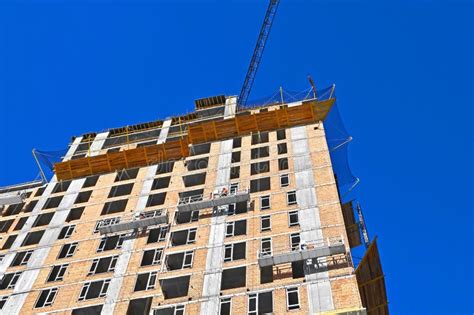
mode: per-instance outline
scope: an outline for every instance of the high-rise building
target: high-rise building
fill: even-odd
[[[383,277],[375,241],[369,242],[360,209],[355,202],[342,202],[327,140],[324,121],[334,103],[332,92],[323,99],[311,98],[292,103],[275,103],[261,107],[236,108],[236,97],[216,96],[196,101],[195,111],[187,115],[75,137],[62,161],[54,165],[54,175],[48,183],[27,183],[0,190],[0,236],[0,310],[5,314],[222,314],[387,314],[388,310]],[[366,254],[356,267],[351,249],[366,245]]]

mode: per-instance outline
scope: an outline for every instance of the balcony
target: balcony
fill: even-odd
[[[180,198],[177,207],[179,212],[182,212],[198,210],[209,208],[217,207],[251,200],[250,199],[250,195],[248,190],[242,190],[223,195],[215,193],[210,196],[207,199],[203,194]]]
[[[267,250],[259,251],[258,256],[258,262],[260,267],[263,267],[276,265],[317,258],[347,253],[342,237],[340,238],[334,238],[312,242],[302,243],[299,246],[292,249],[284,248],[273,250]]]

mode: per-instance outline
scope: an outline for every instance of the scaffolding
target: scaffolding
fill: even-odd
[[[101,235],[105,234],[109,234],[130,231],[137,231],[141,229],[144,230],[152,226],[156,226],[166,224],[168,224],[169,219],[168,217],[168,213],[164,213],[154,216],[147,216],[146,213],[140,213],[128,218],[123,222],[118,223],[110,225],[98,226],[97,229]]]
[[[334,238],[329,238],[325,240],[313,241],[299,244],[297,247],[289,248],[284,247],[275,249],[261,250],[258,253],[258,262],[260,267],[263,267],[277,265],[305,260],[331,256],[346,253],[345,245],[342,237],[338,237]]]
[[[205,198],[204,194],[195,195],[187,197],[183,197],[179,199],[177,207],[179,212],[183,212],[192,211],[210,208],[223,206],[237,203],[242,202],[248,202],[250,199],[250,194],[248,190],[239,190],[241,191],[232,192],[228,194],[224,195],[219,193],[215,193],[211,194],[209,198]]]

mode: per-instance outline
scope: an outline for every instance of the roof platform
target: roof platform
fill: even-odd
[[[342,238],[335,239],[329,239],[326,241],[311,242],[306,244],[301,244],[300,247],[294,250],[288,249],[266,252],[259,252],[258,261],[260,267],[263,267],[277,265],[299,261],[329,256],[346,253],[346,249]]]
[[[248,190],[244,190],[242,191],[238,191],[224,196],[220,195],[215,196],[206,199],[202,194],[188,197],[180,198],[177,207],[179,212],[185,212],[199,210],[216,207],[228,205],[241,202],[248,202],[250,199],[250,194]]]
[[[137,219],[112,225],[105,226],[101,227],[98,227],[98,231],[99,231],[101,235],[128,231],[147,228],[147,227],[152,226],[164,224],[168,223],[168,213],[158,216],[141,218],[137,218]]]

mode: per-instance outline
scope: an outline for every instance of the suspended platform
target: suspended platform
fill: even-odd
[[[346,248],[341,237],[337,239],[329,240],[326,242],[322,241],[309,243],[304,246],[302,244],[297,250],[285,249],[277,251],[268,251],[270,252],[260,251],[258,261],[260,267],[263,267],[276,265],[317,258],[346,253]]]
[[[54,164],[55,173],[58,180],[74,179],[92,175],[109,173],[134,167],[143,167],[168,161],[181,159],[189,156],[189,146],[214,141],[219,141],[258,132],[309,124],[324,120],[335,101],[334,97],[323,101],[311,100],[303,101],[301,105],[291,107],[281,106],[277,109],[253,113],[249,111],[239,113],[233,118],[192,123],[190,120],[187,135],[183,135],[181,139],[117,152],[110,152],[95,156],[66,161]]]
[[[147,227],[152,226],[168,223],[168,214],[163,214],[163,215],[152,217],[143,218],[139,218],[134,220],[106,226],[98,227],[98,231],[99,231],[101,235],[106,234],[115,233],[147,228]]]
[[[177,207],[179,212],[183,212],[192,211],[210,208],[228,205],[241,202],[248,202],[250,199],[250,195],[248,190],[244,190],[223,196],[215,196],[211,198],[205,199],[203,195],[198,195],[182,198],[180,199]]]

